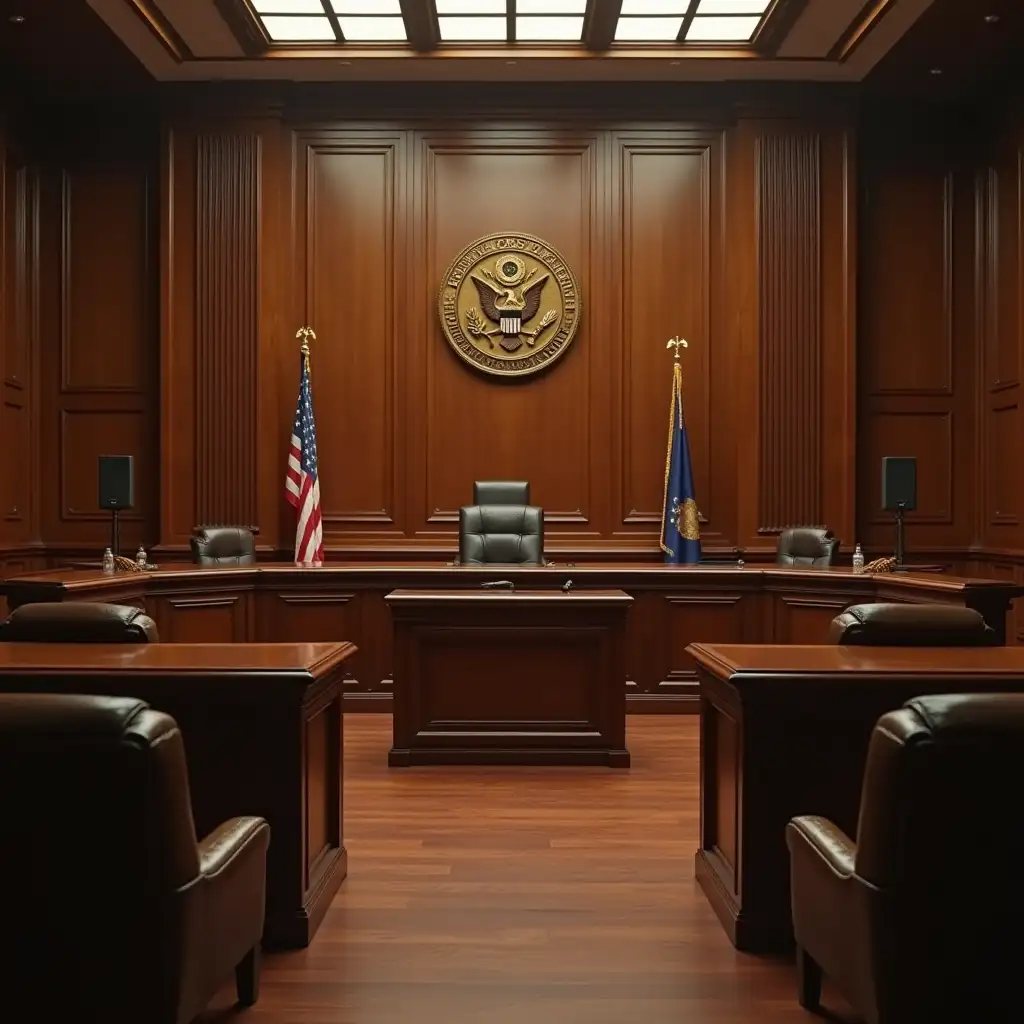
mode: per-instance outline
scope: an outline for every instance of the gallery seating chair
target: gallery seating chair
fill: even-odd
[[[8,940],[0,965],[0,990],[6,1007],[38,1007],[37,1017],[93,1024],[188,1024],[234,974],[241,1005],[251,1005],[258,996],[259,950],[265,910],[265,871],[270,829],[261,817],[238,817],[225,822],[198,843],[193,822],[184,746],[175,720],[137,699],[78,695],[0,694],[0,907]]]
[[[964,607],[929,604],[889,603],[866,603],[851,606],[833,619],[829,626],[827,643],[844,645],[926,647],[967,647],[996,645],[996,634],[978,611]]]
[[[1024,893],[1024,816],[1018,812],[1017,782],[1024,776],[1024,694],[954,695],[918,697],[880,718],[871,734],[855,842],[824,817],[796,817],[787,826],[800,1005],[812,1010],[820,1008],[822,977],[830,979],[867,1024],[948,1021],[1008,1022],[1021,1019],[1017,978]]]
[[[839,551],[840,543],[830,530],[814,527],[795,527],[785,530],[780,534],[777,547],[776,564],[816,567],[826,567],[834,565]]]
[[[189,542],[193,563],[202,566],[251,565],[256,563],[254,528],[218,525],[195,526]]]
[[[465,565],[505,564],[540,565],[545,564],[544,545],[543,508],[529,505],[529,484],[525,482],[478,481],[474,485],[474,504],[460,508],[459,523],[459,563]]]
[[[99,602],[42,602],[23,605],[13,611],[0,625],[0,642],[83,643],[139,643],[159,641],[157,626],[153,619],[137,607]]]

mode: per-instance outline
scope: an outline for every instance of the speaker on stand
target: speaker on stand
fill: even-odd
[[[882,505],[884,510],[894,512],[896,517],[895,565],[893,571],[902,572],[908,571],[904,563],[905,555],[905,512],[916,510],[916,457],[883,457],[882,462]]]
[[[116,558],[119,554],[119,515],[121,511],[134,508],[133,456],[100,455],[98,462],[98,487],[100,508],[110,510],[112,514],[112,537],[111,550]]]

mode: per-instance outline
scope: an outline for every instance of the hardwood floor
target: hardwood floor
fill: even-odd
[[[627,741],[633,757],[630,771],[566,768],[387,768],[391,716],[349,715],[346,719],[346,828],[350,873],[310,949],[265,957],[260,1001],[240,1018],[253,1024],[620,1024],[783,1024],[817,1019],[797,1006],[792,965],[735,952],[694,881],[693,859],[698,833],[698,719],[687,716],[629,716]],[[228,1020],[233,993],[226,989],[201,1022]],[[826,1005],[842,1007],[841,999],[826,991]],[[839,1013],[832,1020],[856,1020]]]

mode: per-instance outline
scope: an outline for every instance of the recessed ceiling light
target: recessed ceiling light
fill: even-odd
[[[989,14],[984,17],[984,21],[989,24],[997,24],[1000,20],[1000,15],[996,14]]]
[[[938,76],[943,74],[943,69],[936,67],[930,69],[930,74],[934,76]]]
[[[22,15],[16,14],[9,16],[8,20],[14,24],[21,24],[25,22],[25,17]]]

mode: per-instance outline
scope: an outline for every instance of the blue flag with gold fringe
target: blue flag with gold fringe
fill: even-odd
[[[664,497],[661,530],[661,548],[664,553],[664,561],[669,564],[697,564],[701,557],[699,515],[695,497],[689,447],[682,402],[682,377],[677,344],[674,365],[668,441],[666,456]]]

